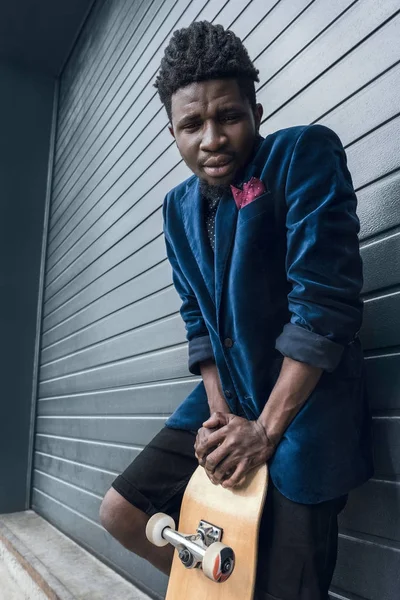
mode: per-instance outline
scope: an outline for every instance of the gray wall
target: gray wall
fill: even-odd
[[[54,86],[52,79],[31,73],[0,63],[0,340],[0,377],[1,385],[0,408],[0,513],[27,509],[27,488],[32,392],[32,383],[42,243]]]
[[[400,18],[398,0],[338,0],[334,2],[298,0],[254,0],[249,2],[210,0],[144,1],[117,0],[96,5],[62,77],[47,262],[33,498],[33,508],[136,582],[162,596],[166,579],[118,546],[100,527],[97,515],[102,496],[112,481],[163,424],[166,417],[196,382],[187,372],[184,330],[178,314],[179,302],[171,284],[170,269],[165,258],[160,209],[165,192],[188,175],[166,128],[168,122],[152,85],[164,47],[173,30],[202,17],[231,27],[244,41],[262,76],[258,95],[266,110],[262,134],[300,123],[320,122],[333,128],[343,139],[359,200],[362,250],[365,266],[365,324],[362,332],[367,354],[370,396],[374,412],[376,475],[370,483],[354,493],[341,522],[340,553],[331,598],[352,600],[393,600],[398,599],[400,530],[399,371],[400,324],[399,320],[400,160],[398,151],[399,127]]]

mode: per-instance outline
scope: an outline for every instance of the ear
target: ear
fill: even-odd
[[[257,103],[256,106],[254,113],[256,129],[257,133],[259,131],[263,114],[263,107],[261,104]]]
[[[175,140],[175,135],[174,130],[171,124],[168,127],[170,133]]]

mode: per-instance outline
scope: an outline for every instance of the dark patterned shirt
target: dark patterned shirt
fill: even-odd
[[[219,203],[219,198],[211,200],[212,199],[206,199],[205,221],[207,234],[213,251],[215,250],[215,218]]]

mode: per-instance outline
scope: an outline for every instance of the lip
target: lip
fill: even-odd
[[[230,173],[234,166],[234,162],[232,157],[225,157],[213,160],[211,158],[207,163],[203,164],[203,169],[208,176],[217,178],[220,177],[224,177]]]

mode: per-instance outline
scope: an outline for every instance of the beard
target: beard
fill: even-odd
[[[231,193],[230,184],[216,185],[211,185],[204,180],[200,180],[200,192],[203,198],[204,198],[209,202],[213,204],[224,196]]]

